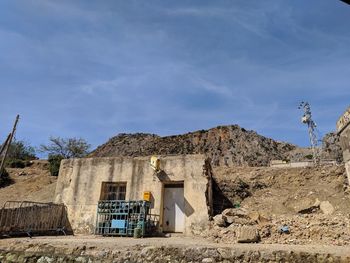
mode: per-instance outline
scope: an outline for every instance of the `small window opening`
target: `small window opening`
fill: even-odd
[[[100,200],[125,200],[126,196],[126,183],[122,182],[103,182],[102,185],[101,189],[101,193]]]

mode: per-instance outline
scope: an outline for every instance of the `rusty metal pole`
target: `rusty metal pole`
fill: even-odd
[[[2,175],[2,173],[1,173],[4,167],[5,162],[8,152],[10,145],[14,136],[19,119],[19,115],[17,115],[16,118],[12,131],[7,141],[7,145],[5,145],[5,151],[3,157],[1,161],[0,168],[0,178]]]

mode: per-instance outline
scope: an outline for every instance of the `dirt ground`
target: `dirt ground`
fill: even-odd
[[[14,184],[0,189],[0,207],[2,207],[6,201],[22,201],[53,202],[57,179],[57,177],[51,176],[48,169],[48,165],[47,161],[39,160],[35,160],[31,166],[22,169],[16,168],[7,168],[11,178],[14,180]]]

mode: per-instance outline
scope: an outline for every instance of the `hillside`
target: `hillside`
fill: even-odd
[[[100,146],[89,155],[89,157],[133,156],[163,155],[176,154],[205,154],[212,159],[213,164],[216,166],[224,165],[229,166],[239,165],[260,166],[264,166],[268,165],[270,160],[286,158],[288,152],[296,148],[293,144],[278,142],[260,135],[253,131],[248,131],[236,125],[231,126],[220,126],[207,130],[201,130],[180,135],[160,137],[154,134],[139,133],[133,134],[120,134],[112,138],[106,143]]]
[[[7,168],[11,179],[15,182],[7,187],[0,188],[0,207],[2,207],[6,201],[25,201],[48,202],[54,202],[54,197],[57,179],[57,177],[51,176],[48,169],[48,165],[47,161],[41,160],[35,160],[30,167],[22,168]]]

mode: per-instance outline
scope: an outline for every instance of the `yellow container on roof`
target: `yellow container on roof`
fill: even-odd
[[[152,156],[150,162],[151,167],[156,171],[159,171],[160,169],[160,158],[157,156]]]

